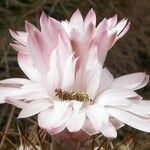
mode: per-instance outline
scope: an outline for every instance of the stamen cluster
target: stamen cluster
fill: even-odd
[[[88,94],[84,93],[86,92],[80,91],[64,91],[61,89],[56,89],[55,91],[55,95],[58,96],[59,99],[63,101],[64,100],[75,100],[83,102],[89,101],[93,101],[89,98]]]

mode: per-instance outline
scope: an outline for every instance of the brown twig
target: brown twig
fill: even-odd
[[[15,109],[14,105],[11,110],[9,118],[7,122],[6,128],[4,132],[4,134],[1,141],[0,145],[0,149],[2,149],[4,143],[6,138],[6,137],[5,133],[6,135],[8,131],[12,120]]]

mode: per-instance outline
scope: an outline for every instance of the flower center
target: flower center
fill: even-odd
[[[76,100],[82,102],[93,101],[89,98],[88,94],[84,93],[86,92],[78,91],[62,91],[61,89],[57,89],[55,90],[55,94],[60,100],[64,101],[62,100]]]

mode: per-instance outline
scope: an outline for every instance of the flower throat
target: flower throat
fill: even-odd
[[[61,89],[57,89],[55,90],[55,94],[60,100],[64,101],[62,100],[76,100],[82,102],[93,101],[89,98],[88,94],[84,93],[86,92],[78,91],[62,91]]]

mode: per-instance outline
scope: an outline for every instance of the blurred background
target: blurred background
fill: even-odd
[[[115,77],[129,73],[140,72],[140,71],[150,73],[150,14],[150,0],[0,0],[0,79],[3,79],[11,77],[24,77],[23,72],[19,68],[16,59],[16,52],[10,47],[9,43],[12,42],[8,29],[17,30],[24,30],[25,19],[37,26],[39,26],[39,18],[43,10],[47,15],[55,18],[59,20],[69,19],[73,12],[78,8],[82,13],[84,17],[89,9],[93,8],[96,13],[97,17],[97,24],[104,18],[108,18],[114,16],[116,13],[120,19],[124,18],[129,18],[129,21],[131,21],[131,27],[127,34],[116,43],[109,53],[107,57],[105,65],[111,70]],[[5,131],[7,126],[6,122],[8,118],[6,115],[12,112],[12,108],[7,105],[0,105],[0,128],[1,132]],[[144,139],[146,142],[150,136],[144,133],[140,133],[129,128],[125,127],[120,133],[120,139],[129,131],[135,133],[138,138],[138,143],[144,143]],[[138,92],[146,99],[150,99],[150,85],[149,85],[142,90]],[[150,143],[148,146],[150,150]]]

